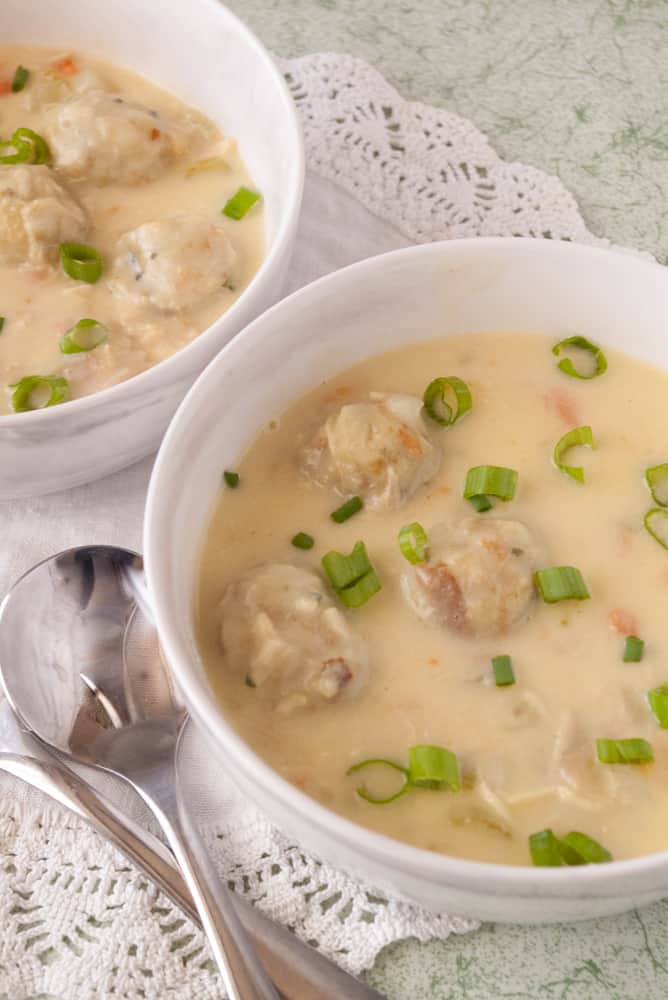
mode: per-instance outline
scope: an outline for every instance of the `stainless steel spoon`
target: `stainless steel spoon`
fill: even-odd
[[[194,826],[179,806],[176,763],[180,739],[187,716],[171,685],[158,651],[154,630],[142,609],[145,589],[141,556],[126,550],[104,546],[71,549],[36,566],[13,587],[0,608],[0,679],[14,711],[43,741],[78,762],[102,768],[128,781],[151,809],[166,836],[197,907],[230,1000],[278,1000],[278,994],[254,952],[237,915],[228,892],[223,888]]]
[[[51,751],[19,722],[9,704],[5,700],[0,706],[0,769],[19,778],[73,811],[123,852],[130,861],[139,866],[186,915],[202,926],[192,898],[177,868],[172,854],[153,834],[139,826]],[[378,992],[348,974],[285,928],[266,917],[257,908],[235,894],[232,898],[239,916],[265,967],[285,1000],[383,1000]]]

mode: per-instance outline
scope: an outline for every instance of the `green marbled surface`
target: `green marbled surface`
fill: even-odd
[[[668,262],[668,2],[664,0],[385,0],[228,0],[228,5],[243,17],[274,52],[287,57],[318,51],[350,52],[374,64],[408,98],[444,106],[473,120],[486,133],[500,155],[556,173],[576,196],[590,230],[619,244],[646,249]],[[487,925],[480,932],[424,945],[409,941],[385,949],[367,979],[392,1000],[663,1000],[668,996],[668,902],[637,913],[581,924],[534,927]]]

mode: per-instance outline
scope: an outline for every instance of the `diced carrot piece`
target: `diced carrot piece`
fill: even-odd
[[[56,61],[53,68],[62,75],[67,76],[75,75],[80,71],[79,67],[72,58],[68,56]]]
[[[399,429],[399,437],[402,445],[409,454],[417,457],[422,454],[422,448],[419,439],[416,434],[404,425],[402,424]]]
[[[150,136],[151,140],[154,141],[158,139],[160,137],[161,133],[159,129],[155,127],[151,129]]]
[[[549,409],[556,413],[565,423],[572,427],[578,426],[580,422],[577,405],[573,394],[564,389],[555,387],[544,394],[544,400]]]
[[[638,625],[637,620],[633,614],[624,609],[617,608],[612,610],[608,617],[608,621],[611,628],[619,634],[625,636],[638,634]]]

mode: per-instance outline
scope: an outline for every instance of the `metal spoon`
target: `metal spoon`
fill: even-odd
[[[279,1000],[277,992],[255,954],[236,913],[229,894],[224,890],[195,828],[178,805],[176,764],[179,743],[187,716],[172,687],[160,657],[152,627],[142,611],[145,589],[141,556],[126,550],[104,546],[71,549],[38,565],[14,585],[0,609],[0,679],[15,713],[45,742],[78,762],[104,769],[128,781],[152,810],[169,842],[189,888],[231,1000]]]

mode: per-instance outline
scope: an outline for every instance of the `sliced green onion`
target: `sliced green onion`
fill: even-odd
[[[569,476],[580,483],[585,482],[584,471],[582,467],[566,465],[562,460],[565,452],[572,447],[579,446],[585,446],[595,448],[591,426],[581,426],[573,429],[566,433],[556,444],[553,453],[553,461],[557,469]]]
[[[238,473],[229,470],[225,470],[223,474],[223,478],[225,482],[228,487],[234,489],[238,487],[240,482],[240,477]]]
[[[222,214],[234,220],[239,220],[243,218],[254,204],[260,200],[260,195],[243,186],[238,189],[233,197],[228,200],[222,210]]]
[[[4,316],[0,316],[0,331],[1,333],[5,323],[5,318]]]
[[[65,354],[88,352],[99,346],[108,339],[108,328],[94,319],[85,318],[78,321],[61,339],[59,345],[61,352]]]
[[[508,655],[499,655],[492,658],[492,664],[496,686],[507,686],[515,684],[515,680],[511,657]]]
[[[404,779],[402,784],[397,791],[385,797],[380,798],[371,795],[364,784],[358,787],[356,791],[359,797],[372,804],[387,804],[396,800],[406,793],[410,786],[409,771],[400,765],[390,760],[379,758],[373,758],[364,760],[352,766],[347,770],[346,774],[350,775],[369,767],[377,767],[379,766],[391,769],[402,774]]]
[[[291,539],[291,544],[295,547],[302,550],[310,550],[314,545],[314,538],[308,534],[303,532],[299,532]]]
[[[664,684],[656,688],[652,689],[647,693],[647,697],[650,708],[657,722],[662,729],[668,729],[668,684]]]
[[[530,835],[528,839],[530,852],[533,865],[540,867],[553,867],[562,866],[564,863],[561,853],[558,839],[552,830],[549,828]]]
[[[663,548],[668,549],[668,509],[657,507],[649,510],[646,514],[643,521],[645,527],[648,532]]]
[[[596,740],[597,757],[602,763],[639,764],[653,761],[653,751],[650,743],[644,739],[636,738],[617,740],[600,738]]]
[[[645,474],[645,480],[652,497],[656,504],[663,506],[668,506],[668,463],[663,463],[646,469]]]
[[[579,865],[593,863],[595,864],[609,862],[613,860],[612,856],[609,851],[596,841],[581,832],[572,831],[559,841],[560,851],[564,860],[567,865]]]
[[[589,374],[578,371],[569,358],[563,358],[558,364],[559,369],[569,376],[584,380],[589,380],[603,374],[608,369],[607,361],[603,352],[599,347],[584,337],[580,336],[572,336],[557,343],[552,349],[553,355],[558,356],[564,348],[573,347],[589,353],[592,357],[594,364],[594,369]]]
[[[381,589],[381,584],[369,559],[364,542],[357,542],[349,556],[332,550],[324,556],[321,561],[326,574],[332,586],[343,603],[348,607],[355,608],[362,605]]]
[[[188,168],[185,178],[189,178],[203,172],[219,169],[225,169],[229,166],[224,158],[219,156],[215,156],[204,159],[198,161]]]
[[[492,505],[488,498],[483,494],[478,494],[467,498],[474,509],[479,513],[483,513],[492,509]]]
[[[247,687],[255,689],[257,685],[250,675],[251,674],[247,674],[245,678],[245,683]]]
[[[568,599],[582,600],[591,598],[580,571],[574,567],[550,567],[536,572],[535,581],[543,601],[547,603],[554,603]]]
[[[20,92],[25,88],[29,75],[29,71],[20,64],[16,69],[12,81],[11,88],[14,93]]]
[[[472,399],[470,391],[465,382],[455,376],[437,378],[430,382],[423,395],[423,402],[425,410],[429,417],[442,426],[449,426],[453,424],[472,408]],[[446,400],[446,395],[450,395],[451,403]]]
[[[512,500],[515,494],[518,475],[516,471],[508,468],[487,465],[470,468],[466,477],[463,496],[467,499],[480,495],[495,496],[505,501]]]
[[[63,269],[67,275],[74,279],[93,284],[101,277],[103,267],[101,256],[97,250],[87,245],[75,243],[62,243],[59,248],[60,257]]]
[[[417,787],[437,790],[447,788],[456,791],[461,789],[461,775],[457,755],[448,749],[439,746],[429,745],[418,745],[410,748],[408,769],[411,785]]]
[[[355,496],[351,498],[330,514],[331,519],[337,523],[343,523],[363,508],[363,500],[359,496]]]
[[[403,555],[410,563],[414,565],[425,561],[428,547],[428,537],[422,526],[417,522],[413,522],[401,528],[398,538],[400,549]]]
[[[28,128],[22,127],[15,130],[10,140],[2,142],[0,140],[0,150],[11,148],[15,152],[0,155],[0,164],[14,164],[18,163],[43,164],[50,162],[51,155],[48,144],[39,134]]]
[[[31,375],[23,377],[19,382],[9,385],[14,391],[12,395],[12,404],[15,412],[25,412],[57,405],[65,401],[69,395],[69,383],[64,377],[56,376]]]
[[[644,649],[644,641],[636,636],[628,635],[625,640],[623,655],[623,662],[641,662]]]

